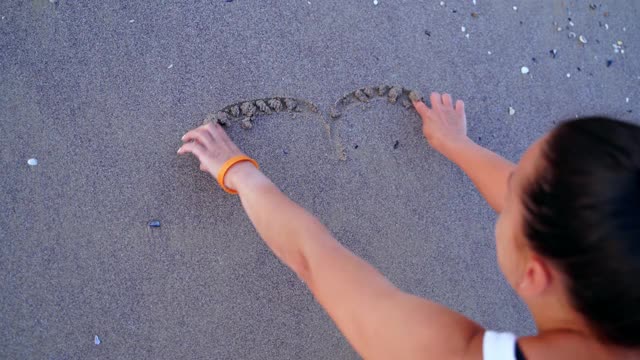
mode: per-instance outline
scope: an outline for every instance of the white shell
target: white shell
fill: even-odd
[[[524,65],[521,69],[521,73],[525,75],[529,73],[529,68],[525,66]]]
[[[580,35],[579,37],[579,41],[584,44],[588,43],[587,42],[587,40],[585,36],[584,35]]]
[[[513,116],[515,113],[516,112],[514,108],[510,106],[508,111],[509,115]]]
[[[30,158],[29,160],[28,158],[27,164],[30,166],[34,166],[38,165],[38,160],[34,158]]]
[[[101,343],[101,342],[100,338],[96,335],[95,334],[94,340],[94,344],[96,345],[100,345]]]

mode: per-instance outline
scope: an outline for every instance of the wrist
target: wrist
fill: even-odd
[[[259,169],[257,169],[254,165],[247,161],[242,161],[231,167],[227,172],[224,178],[225,186],[236,191],[240,192],[251,183],[261,179],[266,179],[266,178]]]
[[[450,160],[454,160],[456,154],[463,152],[471,148],[476,145],[469,137],[465,136],[465,137],[458,139],[450,141],[442,142],[436,150],[437,150],[446,157],[450,159]]]

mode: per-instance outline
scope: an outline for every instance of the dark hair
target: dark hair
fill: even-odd
[[[534,251],[554,263],[568,280],[568,292],[575,309],[584,316],[601,341],[625,347],[640,347],[640,126],[602,117],[591,117],[566,122],[554,129],[542,146],[542,153],[536,174],[524,188],[523,203],[525,210],[524,232]]]

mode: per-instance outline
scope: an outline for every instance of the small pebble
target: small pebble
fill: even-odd
[[[466,32],[466,27],[464,26],[462,26],[461,29],[462,32]]]
[[[627,97],[625,100],[626,103],[629,103],[630,99]]]
[[[135,21],[136,20],[133,19],[129,20],[129,23],[134,23]]]
[[[378,0],[373,0],[373,4],[376,5],[378,5]]]
[[[609,67],[613,64],[614,61],[609,59],[608,61],[607,59],[606,66]]]
[[[513,6],[513,10],[516,11],[518,10],[518,7],[517,6]]]
[[[399,140],[397,140],[394,142],[393,149],[398,149],[399,145]]]
[[[96,345],[100,345],[101,343],[101,342],[100,338],[96,335],[94,337],[94,344]]]
[[[609,26],[606,22],[604,25],[606,30],[610,29],[609,28]]]
[[[552,57],[552,58],[556,58],[557,54],[557,49],[552,49],[551,51],[550,49],[550,53]]]
[[[566,75],[567,78],[570,78],[571,76],[570,72],[569,74],[568,72]]]
[[[38,160],[34,158],[30,158],[29,160],[28,158],[27,164],[30,166],[34,166],[38,165]]]
[[[516,112],[514,108],[510,106],[508,110],[509,115],[513,116],[515,113]]]
[[[574,32],[569,32],[568,34],[568,38],[571,38],[572,39],[577,37],[577,34]]]
[[[557,27],[557,31],[560,32],[563,30],[562,27]]]
[[[173,68],[173,66],[175,65],[172,64],[168,65],[167,69],[168,68],[169,69]]]
[[[492,55],[492,52],[490,51],[486,52],[489,54],[487,55]]]
[[[149,227],[156,228],[161,226],[161,222],[158,220],[150,220],[148,224]]]
[[[525,66],[524,65],[521,69],[521,73],[524,75],[528,74],[529,72],[529,68]]]
[[[468,34],[465,34],[465,36],[468,40],[470,36],[470,34],[466,33]]]
[[[445,4],[445,2],[444,1],[440,1],[440,6],[444,6]]]
[[[574,27],[574,23],[571,21],[570,20],[569,25],[572,27]]]

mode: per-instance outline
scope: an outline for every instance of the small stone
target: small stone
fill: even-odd
[[[353,94],[353,95],[358,101],[367,102],[369,101],[369,99],[362,90],[358,89]]]
[[[569,21],[569,25],[572,27],[574,27],[575,24],[571,21]]]
[[[590,5],[589,3],[589,7],[591,10],[595,10],[597,9],[597,5],[592,3]]]
[[[295,100],[290,98],[287,98],[284,100],[287,110],[291,111],[295,111],[296,110],[298,105],[296,101]]]
[[[614,61],[610,59],[606,61],[606,66],[609,67],[613,64]]]
[[[28,158],[27,164],[30,166],[34,166],[38,165],[38,160],[34,158],[30,158],[29,160]]]
[[[243,102],[240,107],[243,115],[250,117],[254,115],[256,111],[256,106],[251,102]]]
[[[562,27],[557,27],[557,31],[560,32],[563,30]]]
[[[378,0],[374,0],[373,3],[374,5],[378,5]]]
[[[429,38],[431,36],[431,32],[427,30],[424,31],[425,35],[427,35]]]
[[[470,36],[470,34],[468,33],[466,33],[465,36],[468,40]]]
[[[393,149],[396,150],[394,149],[398,149],[399,145],[399,140],[396,140],[393,145]]]
[[[625,102],[628,103],[629,103],[630,99],[627,97],[626,99],[625,97]]]
[[[510,106],[508,110],[509,115],[513,116],[515,114],[516,110],[512,107]]]
[[[466,27],[464,26],[462,26],[461,29],[462,32],[466,32]]]
[[[94,344],[96,345],[100,345],[101,343],[101,342],[100,338],[96,335],[94,337]]]
[[[478,18],[479,16],[480,15],[476,12],[472,12],[471,15],[472,18]]]
[[[239,117],[240,115],[240,107],[237,105],[235,105],[228,109],[229,115],[230,115],[234,117]]]
[[[569,74],[568,72],[566,75],[567,78],[570,78],[571,76],[570,72]]]
[[[413,90],[411,91],[410,91],[408,95],[409,99],[413,102],[421,101],[422,97],[418,91]]]
[[[129,22],[129,23],[133,23],[136,21],[134,19],[130,19]]]
[[[256,106],[259,110],[260,111],[266,114],[271,114],[272,112],[272,111],[266,103],[262,100],[257,100],[255,104],[256,104]]]
[[[363,90],[363,92],[368,98],[372,98],[375,97],[375,92],[373,88],[369,87],[365,87]]]
[[[489,54],[487,55],[492,55],[492,52],[490,51],[486,52]]]
[[[221,125],[227,125],[229,121],[228,115],[224,112],[221,111],[216,114],[216,121]]]
[[[605,22],[604,26],[607,31],[609,29],[609,25],[606,23]]]
[[[251,129],[253,125],[250,117],[245,117],[241,122],[241,127],[244,129]]]
[[[528,74],[529,72],[529,68],[525,66],[524,65],[521,69],[521,73],[524,75]]]
[[[577,34],[574,32],[569,32],[568,34],[568,38],[572,39],[577,37]]]
[[[587,40],[585,36],[584,35],[580,35],[579,37],[579,41],[584,44],[588,43],[587,42]]]
[[[396,86],[394,86],[389,90],[388,95],[388,99],[389,103],[394,104],[396,103],[398,99],[402,94],[403,90],[402,87]]]
[[[516,11],[518,10],[518,7],[517,6],[513,6],[513,10]]]
[[[273,111],[278,112],[282,110],[282,105],[281,101],[275,98],[273,98],[269,100],[267,102],[269,106]]]
[[[167,69],[168,68],[169,69],[173,68],[173,66],[175,65],[172,64],[168,65]]]
[[[557,54],[557,49],[552,49],[551,51],[550,49],[550,53],[552,57],[552,58],[556,58]]]
[[[158,220],[150,220],[148,224],[149,227],[156,228],[161,227],[161,222]]]
[[[445,2],[444,1],[440,1],[440,6],[444,6],[445,4]]]

